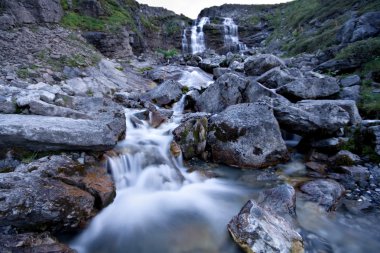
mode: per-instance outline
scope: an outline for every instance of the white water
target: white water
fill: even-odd
[[[232,18],[224,18],[223,24],[224,26],[224,43],[225,47],[230,49],[232,52],[236,48],[240,51],[246,50],[247,48],[245,44],[239,41],[238,30],[238,25],[236,25]]]
[[[187,29],[188,28],[184,29],[182,37],[182,52],[184,53],[188,53],[189,51],[189,47],[187,38],[186,34],[187,36]]]
[[[204,25],[209,24],[211,20],[207,17],[203,17],[198,21],[199,20],[196,21],[194,26],[192,26],[191,31],[191,52],[192,54],[201,53],[205,51],[206,50],[206,46],[205,41],[203,29]]]

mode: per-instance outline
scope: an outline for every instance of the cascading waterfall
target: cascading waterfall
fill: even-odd
[[[223,24],[224,28],[224,46],[230,50],[234,52],[237,48],[239,52],[240,51],[246,50],[247,48],[245,44],[239,41],[238,32],[238,25],[236,25],[232,18],[224,18]]]
[[[189,47],[187,37],[187,33],[188,29],[186,27],[183,32],[182,39],[182,52],[184,53],[188,53],[189,51]]]
[[[204,34],[203,29],[204,25],[208,24],[210,23],[210,19],[207,17],[203,17],[198,21],[196,21],[194,26],[192,26],[191,31],[191,53],[193,54],[200,53],[204,52],[206,48]]]

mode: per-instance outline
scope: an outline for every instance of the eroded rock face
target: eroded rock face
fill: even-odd
[[[52,156],[40,159],[25,166],[20,166],[13,172],[0,174],[0,200],[0,210],[1,214],[0,221],[0,228],[11,227],[23,231],[50,231],[55,232],[72,231],[82,227],[100,209],[111,203],[115,195],[115,190],[112,181],[104,169],[87,168],[77,163],[65,156]]]
[[[231,106],[219,114],[212,116],[209,120],[209,131],[207,141],[211,151],[213,160],[219,162],[234,166],[250,168],[260,168],[269,166],[278,163],[287,159],[287,150],[284,142],[281,136],[279,125],[273,115],[272,109],[268,105],[257,103],[241,104]]]
[[[247,75],[254,76],[259,76],[263,74],[273,68],[278,67],[285,67],[285,63],[279,58],[273,55],[265,54],[260,55],[248,57],[244,62],[244,69]]]
[[[283,253],[288,252],[303,252],[303,247],[302,238],[295,230],[290,222],[284,218],[273,213],[265,207],[261,206],[254,201],[250,199],[241,210],[238,215],[231,220],[228,225],[228,229],[234,240],[246,253],[263,252],[279,252]]]

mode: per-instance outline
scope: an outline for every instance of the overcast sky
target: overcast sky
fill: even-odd
[[[225,0],[227,1],[221,0],[137,0],[138,2],[150,5],[151,6],[157,6],[166,8],[175,12],[178,14],[183,14],[191,18],[195,19],[198,15],[201,10],[207,7],[214,6],[222,5],[226,3],[243,4],[272,4],[276,3],[289,2],[289,0]]]

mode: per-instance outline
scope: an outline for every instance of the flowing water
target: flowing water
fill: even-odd
[[[211,20],[207,17],[203,17],[198,21],[197,19],[191,29],[191,52],[192,54],[201,53],[205,51],[206,47],[205,43],[205,39],[203,29],[204,25],[209,24]]]
[[[260,190],[285,182],[293,182],[304,180],[306,173],[302,155],[295,154],[291,162],[279,166],[275,169],[246,171],[219,165],[207,164],[203,162],[191,161],[186,169],[181,158],[172,156],[169,150],[172,139],[172,130],[180,124],[184,101],[182,98],[173,108],[174,114],[170,121],[157,128],[152,128],[148,121],[138,120],[135,115],[140,111],[126,109],[127,123],[127,134],[125,140],[120,142],[116,148],[118,156],[109,158],[109,165],[116,185],[117,195],[113,203],[96,216],[87,229],[72,242],[71,246],[80,253],[230,253],[237,253],[241,252],[227,233],[226,225],[232,217],[238,213],[240,209],[248,199],[255,198]],[[308,252],[376,252],[371,250],[380,248],[379,235],[377,231],[378,215],[373,215],[371,219],[348,216],[343,213],[328,215],[318,211],[314,206],[308,208],[308,203],[297,200],[298,223],[304,236]],[[192,88],[199,88],[196,84],[200,81],[204,84],[210,83],[210,76],[196,69],[186,69],[180,82]],[[296,136],[289,139],[289,144],[293,145],[300,139]],[[199,78],[195,83],[193,78]]]
[[[224,18],[223,24],[224,26],[224,46],[233,52],[237,49],[238,51],[242,51],[247,49],[247,46],[243,43],[239,41],[238,30],[238,24],[237,26],[232,18]]]

